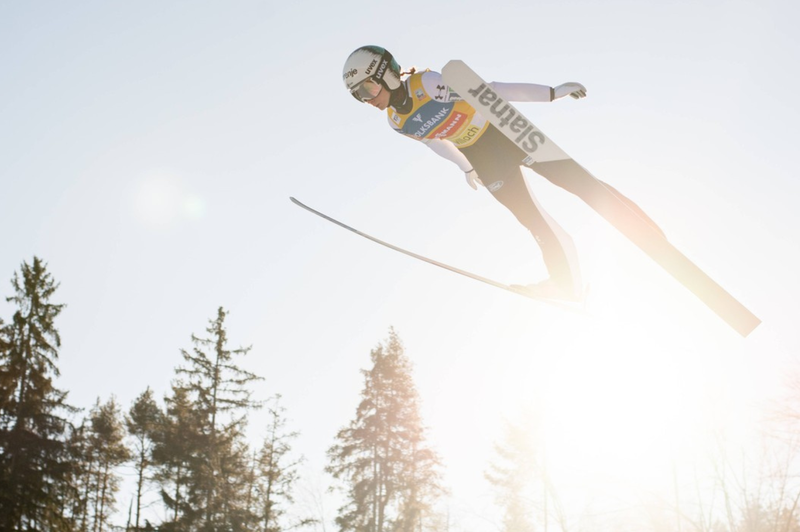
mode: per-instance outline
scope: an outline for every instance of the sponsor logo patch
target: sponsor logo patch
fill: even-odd
[[[464,99],[459,96],[457,92],[455,92],[452,88],[448,88],[448,94],[447,101],[461,101]]]
[[[383,79],[386,69],[388,66],[388,61],[384,59],[381,63],[375,75],[375,76],[378,80]]]
[[[422,104],[414,112],[407,115],[401,115],[404,121],[402,128],[404,134],[417,138],[428,138],[439,128],[451,122],[451,114],[453,110],[453,104],[443,103],[437,103],[426,97],[426,103]],[[458,128],[452,131],[458,131]]]
[[[433,136],[436,138],[447,138],[451,133],[454,134],[459,128],[463,126],[467,115],[455,111],[449,122],[435,131]]]
[[[493,193],[498,191],[499,190],[503,187],[504,183],[502,180],[500,180],[494,182],[487,186],[488,190]]]
[[[462,134],[457,138],[449,139],[457,145],[465,144],[473,140],[473,139],[480,131],[480,127],[472,125]]]
[[[420,128],[413,133],[414,136],[419,138],[425,136],[429,130],[435,126],[444,119],[450,114],[451,108],[449,107],[443,107],[437,112],[431,116],[428,120],[424,122]],[[421,115],[417,115],[418,118]]]

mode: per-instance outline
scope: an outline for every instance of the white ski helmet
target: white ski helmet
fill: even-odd
[[[391,91],[401,87],[401,80],[400,67],[391,54],[386,49],[376,46],[363,46],[352,52],[346,61],[343,70],[343,81],[350,92],[358,101],[366,101],[376,96],[381,86]]]

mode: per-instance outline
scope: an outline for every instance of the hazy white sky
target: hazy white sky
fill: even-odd
[[[432,442],[445,459],[455,500],[466,516],[491,503],[481,476],[502,415],[514,415],[522,401],[537,401],[545,413],[555,467],[568,479],[598,462],[618,466],[623,483],[660,475],[670,453],[693,452],[710,417],[740,426],[750,406],[766,401],[798,357],[800,299],[796,155],[800,50],[795,1],[543,1],[521,6],[516,2],[444,1],[429,5],[388,2],[6,2],[0,8],[0,293],[10,296],[12,272],[38,254],[61,284],[56,300],[68,305],[57,325],[63,336],[60,385],[81,408],[114,394],[125,408],[148,386],[164,394],[193,332],[201,335],[220,304],[230,311],[228,330],[233,346],[254,345],[244,365],[267,378],[259,394],[282,393],[310,471],[319,472],[336,430],[353,417],[370,351],[395,326],[413,362]],[[483,189],[473,193],[456,167],[390,130],[382,113],[354,101],[343,88],[340,69],[349,52],[365,43],[389,48],[403,67],[440,69],[449,59],[462,59],[486,79],[551,84],[578,80],[589,89],[585,100],[519,106],[572,157],[645,208],[680,249],[765,321],[747,340],[742,339],[577,199],[532,173],[527,174],[540,202],[575,238],[591,290],[589,318],[570,315],[413,261],[354,236],[293,206],[289,195],[380,238],[503,282],[534,282],[545,274],[532,238]],[[9,319],[11,309],[3,300],[0,315]]]

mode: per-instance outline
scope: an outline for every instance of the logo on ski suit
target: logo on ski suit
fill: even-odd
[[[493,193],[498,191],[503,187],[504,183],[502,180],[500,180],[494,182],[487,186],[488,190]]]
[[[398,132],[419,140],[447,139],[462,148],[474,143],[488,126],[488,122],[467,103],[456,96],[444,83],[439,73],[427,71],[411,75],[407,81],[409,93],[414,95],[412,109],[407,113],[400,114],[393,108],[387,109],[390,124]]]

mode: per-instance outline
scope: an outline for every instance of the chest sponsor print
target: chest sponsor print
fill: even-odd
[[[406,120],[402,128],[403,133],[419,138],[424,138],[428,136],[434,128],[442,126],[447,120],[451,114],[453,109],[453,104],[449,103],[441,104],[442,103],[434,104],[429,103],[422,106]]]
[[[449,136],[454,135],[464,127],[467,121],[467,115],[459,112],[454,112],[447,122],[440,127],[433,133],[433,137],[441,139],[451,137]]]

